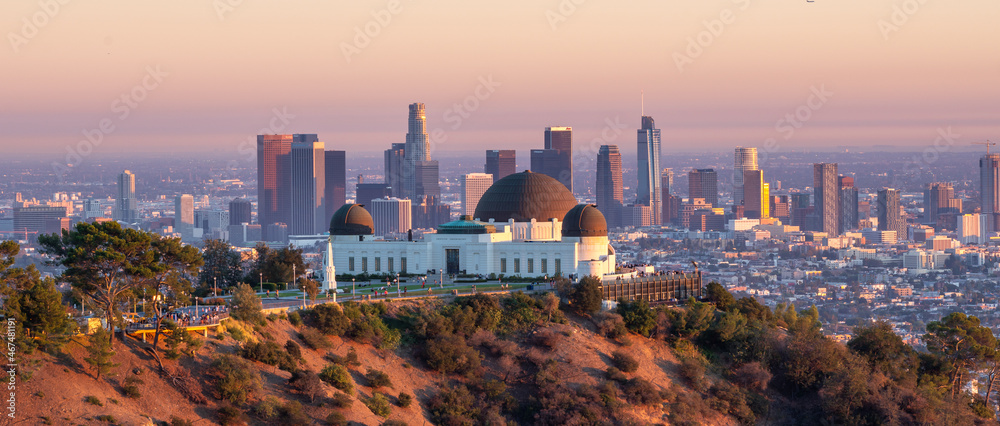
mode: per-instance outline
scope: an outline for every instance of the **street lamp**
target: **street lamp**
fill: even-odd
[[[216,298],[218,296],[217,289],[217,277],[213,277],[213,294]]]
[[[263,293],[262,282],[262,273],[263,272],[259,273],[260,277],[260,292]]]
[[[355,296],[355,282],[356,278],[352,278],[352,298],[356,297]]]

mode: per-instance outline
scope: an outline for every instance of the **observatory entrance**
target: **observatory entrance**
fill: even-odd
[[[460,258],[459,249],[445,249],[446,265],[446,270],[448,274],[458,274],[460,271]]]

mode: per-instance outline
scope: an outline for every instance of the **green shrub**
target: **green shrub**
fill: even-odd
[[[306,311],[309,322],[321,332],[328,335],[342,336],[346,333],[350,326],[350,320],[345,314],[340,306],[332,304],[317,305],[310,310]]]
[[[332,345],[327,337],[317,329],[309,327],[303,327],[298,335],[298,336],[306,345],[315,350],[320,350],[330,348]]]
[[[703,363],[695,357],[687,356],[688,357],[683,357],[679,373],[693,389],[701,391],[703,387],[704,377],[706,369]]]
[[[315,398],[324,392],[321,379],[313,372],[309,370],[299,370],[294,372],[288,382],[290,386],[298,392],[310,398],[310,402],[315,401]]]
[[[259,417],[265,420],[270,420],[275,418],[279,414],[279,410],[281,407],[281,401],[273,396],[267,396],[267,397],[254,406],[253,412]]]
[[[356,351],[353,347],[349,347],[348,351],[346,355],[342,357],[335,354],[329,353],[325,358],[332,362],[336,364],[346,366],[344,367],[353,366],[359,366],[360,362]],[[404,364],[404,368],[406,368],[406,364]]]
[[[100,399],[94,396],[86,396],[84,399],[85,402],[94,405],[99,406],[103,406],[103,404],[100,400]]]
[[[333,426],[347,426],[348,423],[344,414],[338,412],[334,412],[329,415],[326,419],[327,424]]]
[[[607,379],[613,381],[623,383],[628,379],[621,370],[615,367],[609,367],[606,369]]]
[[[473,372],[481,366],[481,358],[479,352],[467,344],[463,337],[454,335],[441,335],[427,342],[425,350],[426,361],[431,368],[442,373],[457,373],[461,374]]]
[[[224,405],[218,409],[217,416],[218,414],[219,423],[224,426],[229,425],[234,425],[242,423],[242,412],[237,408],[230,405]]]
[[[262,388],[262,379],[254,367],[246,360],[230,355],[217,355],[211,365],[211,372],[216,377],[215,388],[221,398],[237,405],[241,405]]]
[[[657,387],[650,382],[644,379],[636,377],[631,379],[624,383],[623,390],[626,400],[632,404],[639,405],[654,405],[662,402],[662,398]]]
[[[374,392],[372,397],[364,400],[364,404],[376,415],[382,417],[388,417],[391,411],[391,407],[388,400],[385,395],[379,392]]]
[[[294,311],[290,313],[289,312],[288,316],[288,320],[292,325],[297,327],[302,325],[302,319],[300,314],[298,311]]]
[[[383,387],[392,387],[392,384],[388,374],[382,371],[371,369],[369,369],[366,374],[365,377],[368,382],[369,386],[376,389]]]
[[[627,373],[633,373],[637,371],[639,366],[639,362],[629,354],[620,350],[612,352],[612,364],[621,371]]]
[[[311,424],[310,418],[304,413],[302,404],[297,401],[288,401],[285,405],[281,407],[281,416],[283,425],[293,425],[297,426],[302,425],[307,425]]]
[[[632,302],[619,300],[616,310],[622,317],[624,324],[629,331],[648,337],[656,327],[657,314],[653,311],[645,300],[640,300]]]
[[[297,361],[291,354],[276,343],[272,341],[266,341],[267,342],[248,343],[238,351],[239,355],[248,359],[270,365],[277,366],[281,369],[287,371],[294,371],[297,365]]]
[[[398,397],[398,405],[401,407],[406,408],[410,406],[412,402],[413,398],[410,394],[405,392],[401,392]]]
[[[293,341],[289,339],[284,346],[287,353],[294,359],[302,360],[303,358],[300,346]]]
[[[337,392],[331,400],[331,404],[336,408],[346,408],[351,406],[353,401],[351,397],[346,394],[341,392]]]
[[[136,399],[142,396],[141,395],[138,385],[145,383],[140,378],[133,376],[131,376],[122,381],[122,386],[123,394],[130,398]]]
[[[169,426],[193,426],[193,422],[192,421],[181,418],[174,416],[172,416],[169,422]]]
[[[343,366],[335,364],[330,364],[323,368],[319,375],[320,379],[328,383],[336,388],[349,394],[353,392],[353,382],[347,369]]]
[[[244,283],[238,285],[232,297],[231,302],[230,314],[232,318],[251,324],[258,324],[264,321],[264,315],[262,309],[262,303],[259,297],[249,285]]]

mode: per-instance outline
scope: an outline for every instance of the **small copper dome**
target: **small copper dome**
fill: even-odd
[[[568,212],[563,220],[562,229],[562,235],[565,237],[599,237],[608,235],[606,217],[594,205],[588,204],[580,204],[573,208]]]
[[[374,234],[374,224],[373,219],[369,212],[362,205],[354,204],[345,204],[333,215],[330,225],[330,235],[370,235]]]

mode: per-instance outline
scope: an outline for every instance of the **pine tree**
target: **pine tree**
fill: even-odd
[[[119,365],[111,361],[115,353],[109,337],[110,332],[100,327],[95,333],[91,334],[87,351],[89,356],[84,359],[89,364],[91,364],[96,372],[95,379],[99,381],[101,374],[109,375],[111,369]]]

